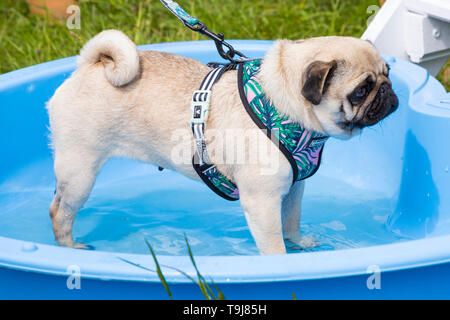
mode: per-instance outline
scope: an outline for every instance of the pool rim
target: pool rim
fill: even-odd
[[[369,275],[375,272],[388,272],[432,266],[450,262],[450,235],[367,247],[314,252],[294,253],[280,255],[218,256],[195,256],[196,263],[201,273],[207,278],[213,279],[215,283],[253,283],[278,281],[311,280],[364,275]],[[154,260],[150,254],[134,254],[84,250],[68,248],[0,237],[0,243],[4,249],[0,250],[0,267],[49,275],[66,276],[71,275],[71,267],[76,266],[80,271],[82,277],[92,279],[149,282],[160,282],[158,275],[124,261],[128,261],[155,270]],[[197,275],[188,256],[177,256],[157,255],[167,281],[173,283],[190,283],[191,281],[179,272],[169,267],[175,267],[193,276]]]

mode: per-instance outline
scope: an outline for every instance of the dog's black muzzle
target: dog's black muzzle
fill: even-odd
[[[369,106],[367,106],[362,118],[358,122],[358,126],[363,127],[371,126],[377,123],[388,116],[395,111],[398,107],[399,101],[391,86],[388,82],[384,82],[380,87],[375,97]]]

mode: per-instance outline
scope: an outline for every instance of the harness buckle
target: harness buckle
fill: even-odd
[[[204,124],[208,117],[209,111],[210,102],[211,90],[196,90],[193,95],[191,102],[191,121],[190,119],[191,124]]]

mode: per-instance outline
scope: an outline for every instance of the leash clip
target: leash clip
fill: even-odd
[[[190,119],[191,124],[204,124],[208,118],[210,103],[211,90],[195,90],[191,102],[191,121]]]
[[[245,58],[245,55],[238,51],[233,48],[233,46],[226,42],[223,34],[221,33],[216,34],[208,29],[206,25],[198,20],[198,19],[188,14],[179,4],[174,1],[170,0],[160,0],[164,6],[170,10],[185,26],[194,31],[204,35],[208,37],[214,41],[216,47],[219,54],[223,59],[228,60],[233,64],[235,64],[239,62],[241,58]],[[234,59],[235,55],[239,56],[240,58]]]
[[[233,48],[233,46],[228,43],[224,40],[225,36],[221,33],[216,34],[208,29],[206,25],[199,21],[195,25],[191,25],[187,23],[183,22],[185,26],[186,26],[192,30],[204,35],[208,37],[214,41],[217,50],[219,54],[223,59],[228,60],[232,63],[236,63],[238,60],[233,59],[236,54],[241,58],[245,58],[245,55],[238,51]]]

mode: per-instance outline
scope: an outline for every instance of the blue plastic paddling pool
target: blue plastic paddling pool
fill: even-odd
[[[378,125],[364,130],[363,134],[348,141],[330,140],[325,147],[322,165],[317,174],[307,181],[302,214],[302,232],[315,236],[322,246],[306,252],[288,243],[289,254],[259,257],[239,204],[222,200],[204,185],[167,170],[160,172],[154,166],[123,159],[111,160],[103,169],[88,201],[78,215],[74,227],[74,236],[78,241],[94,246],[94,252],[58,247],[54,242],[48,208],[53,196],[55,182],[51,151],[48,145],[48,121],[45,105],[56,89],[77,66],[73,57],[18,70],[0,77],[0,298],[113,298],[164,299],[168,297],[156,273],[139,268],[124,260],[155,270],[154,262],[145,243],[146,238],[153,246],[176,299],[203,298],[198,287],[171,266],[195,275],[183,238],[186,232],[201,273],[215,282],[228,299],[291,298],[294,291],[298,299],[329,298],[450,298],[450,96],[439,82],[418,66],[385,56],[391,67],[391,81],[400,101],[399,110]],[[213,43],[208,41],[146,45],[139,49],[171,52],[207,62],[219,60]],[[261,57],[270,45],[271,41],[230,41],[234,47],[252,57]],[[69,276],[79,271],[81,289],[66,284]]]

